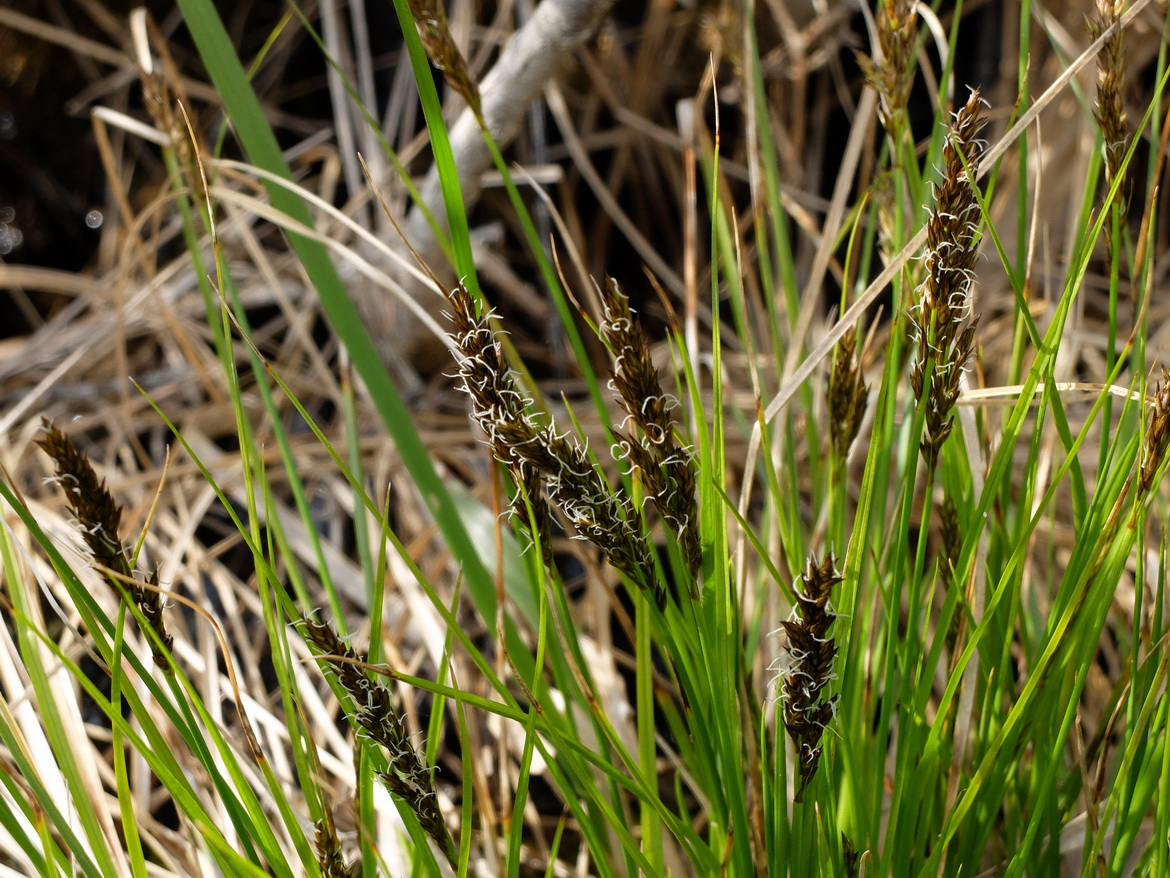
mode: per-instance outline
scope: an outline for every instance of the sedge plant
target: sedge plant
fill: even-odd
[[[1049,13],[1021,3],[1016,81],[969,89],[956,64],[968,18],[904,0],[875,0],[858,66],[856,112],[824,200],[803,198],[791,153],[816,127],[789,105],[777,108],[759,9],[731,7],[712,37],[722,48],[688,107],[677,154],[686,239],[679,275],[648,278],[627,262],[591,279],[574,206],[531,199],[482,112],[477,59],[442,6],[394,0],[410,87],[443,188],[446,224],[430,224],[450,265],[419,265],[333,203],[290,166],[256,91],[286,29],[304,28],[385,168],[408,169],[368,103],[372,78],[351,77],[332,11],[293,7],[245,66],[210,0],[179,0],[184,21],[223,111],[217,138],[202,128],[162,32],[143,24],[139,72],[151,124],[105,114],[156,143],[170,188],[125,228],[131,236],[173,217],[182,275],[199,294],[197,312],[152,323],[168,355],[187,357],[215,419],[164,386],[126,393],[127,424],[104,445],[90,422],[33,421],[0,480],[4,629],[0,686],[0,860],[12,873],[46,875],[896,875],[1163,875],[1170,869],[1166,682],[1164,476],[1170,439],[1170,383],[1157,342],[1158,188],[1166,142],[1164,44],[1142,104],[1127,103],[1124,39],[1159,22],[1155,4],[1101,2],[1070,57],[1063,29],[1044,30],[1061,72],[1045,80],[1029,61]],[[510,218],[570,372],[555,376],[476,259],[435,70],[483,128]],[[417,278],[431,297],[415,311],[447,358],[426,393],[393,380],[347,285],[356,275],[391,290],[390,265]],[[1049,187],[1047,109],[1075,114],[1084,172]],[[257,285],[278,289],[289,270],[320,307],[326,348],[279,292],[272,328],[248,299]],[[737,126],[714,84],[735,76]],[[583,180],[603,179],[564,133]],[[405,178],[386,221],[419,195]],[[615,228],[630,228],[619,201],[602,199]],[[1040,246],[1052,232],[1068,242],[1059,259]]]

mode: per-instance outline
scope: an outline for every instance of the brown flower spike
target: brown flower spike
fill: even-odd
[[[323,878],[347,878],[356,873],[345,861],[332,817],[327,814],[324,818],[314,821],[314,845],[317,861]]]
[[[880,116],[888,130],[901,126],[914,79],[914,56],[917,40],[917,14],[915,0],[879,0],[876,18],[876,27],[881,58],[873,58],[860,54],[858,58],[865,80],[880,96]]]
[[[436,0],[411,0],[409,6],[425,50],[434,67],[442,72],[449,86],[464,99],[475,115],[482,122],[482,104],[477,85],[472,77],[467,63],[451,33],[444,3]]]
[[[490,314],[477,315],[475,304],[467,290],[460,285],[448,295],[452,305],[453,337],[461,356],[458,375],[472,402],[472,417],[484,433],[496,459],[506,466],[516,482],[524,485],[537,513],[538,529],[548,528],[541,516],[548,513],[533,486],[540,485],[553,505],[561,510],[580,537],[597,544],[611,565],[649,592],[660,609],[665,606],[666,590],[645,572],[650,549],[644,535],[641,516],[628,497],[611,489],[582,446],[529,415],[529,399],[519,391],[504,361],[502,350],[489,323]]]
[[[110,585],[122,599],[132,601],[161,642],[161,647],[150,640],[154,662],[164,673],[171,674],[168,656],[173,641],[164,625],[162,597],[157,590],[158,582],[157,572],[149,577],[146,584],[156,588],[149,588],[135,581],[129,559],[130,554],[120,539],[120,523],[122,510],[97,475],[87,457],[73,444],[72,440],[47,420],[42,420],[45,435],[36,442],[55,463],[53,480],[61,489],[76,521],[82,537],[94,560],[103,570]]]
[[[1125,62],[1122,33],[1118,28],[1107,38],[1098,54],[1097,105],[1094,116],[1103,134],[1106,184],[1110,186],[1123,174],[1122,164],[1129,142],[1126,111],[1123,94],[1125,79]],[[1122,15],[1124,4],[1121,0],[1097,0],[1097,16],[1089,21],[1089,32],[1094,40],[1117,22]],[[1123,181],[1117,195],[1117,203],[1122,213],[1126,212],[1129,192],[1127,183]],[[1108,241],[1113,232],[1108,223],[1105,228]]]
[[[927,247],[923,262],[926,277],[919,288],[916,321],[917,354],[911,372],[911,386],[917,400],[926,398],[924,435],[919,447],[928,468],[933,469],[952,427],[951,414],[959,395],[961,375],[974,350],[975,321],[969,321],[981,217],[975,190],[975,175],[984,145],[977,137],[982,125],[980,92],[975,88],[966,104],[956,113],[943,148],[943,178],[936,190],[936,205],[927,223]]]
[[[1152,406],[1147,422],[1139,480],[1139,495],[1144,498],[1154,486],[1158,471],[1165,459],[1167,449],[1170,444],[1170,373],[1162,367],[1160,380],[1153,394]]]
[[[664,391],[650,357],[649,345],[641,325],[630,307],[628,298],[617,281],[611,278],[602,293],[604,312],[600,330],[614,357],[612,387],[617,391],[628,419],[638,428],[621,439],[615,453],[629,460],[636,468],[658,513],[674,535],[692,576],[698,578],[702,561],[693,454],[692,449],[680,443],[671,412],[678,402]],[[691,597],[698,597],[693,588]]]
[[[343,689],[353,698],[355,707],[350,719],[368,738],[385,749],[390,770],[378,775],[389,791],[405,802],[417,818],[421,827],[436,843],[454,865],[453,845],[439,810],[431,769],[425,766],[407,735],[404,723],[394,706],[395,700],[389,687],[371,678],[355,663],[365,660],[341,640],[329,624],[305,617],[302,621],[302,629],[310,642],[328,657],[326,661]]]
[[[852,332],[847,332],[841,337],[836,346],[828,384],[828,396],[830,419],[830,433],[834,450],[839,458],[844,460],[861,427],[867,404],[868,390],[856,351],[856,335]]]
[[[829,630],[836,618],[829,601],[832,590],[842,579],[835,567],[835,558],[830,554],[818,565],[811,557],[807,562],[804,574],[797,584],[797,603],[790,618],[780,623],[788,638],[789,666],[782,673],[783,722],[794,744],[799,762],[799,782],[794,800],[802,803],[804,791],[816,772],[822,751],[821,739],[827,725],[835,715],[837,695],[824,699],[824,690],[832,679],[837,646]]]

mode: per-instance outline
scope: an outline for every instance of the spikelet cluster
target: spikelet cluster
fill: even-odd
[[[928,221],[926,250],[923,262],[925,277],[919,287],[915,321],[917,350],[910,378],[916,400],[926,399],[926,423],[920,449],[928,468],[933,469],[952,427],[951,414],[960,392],[960,377],[974,349],[975,321],[971,321],[971,297],[981,218],[975,191],[975,176],[984,144],[977,137],[982,126],[980,94],[977,88],[956,115],[947,135],[943,152],[943,177],[935,192],[937,201]]]
[[[941,508],[939,521],[941,541],[941,559],[943,566],[943,575],[947,582],[953,582],[954,569],[960,558],[962,547],[962,534],[958,511],[955,501],[949,492],[945,497]]]
[[[325,817],[314,821],[314,845],[317,861],[323,878],[349,878],[356,872],[345,861],[334,822],[327,813]]]
[[[939,569],[939,584],[944,590],[956,585],[955,570],[960,558],[962,547],[962,534],[957,505],[948,491],[939,513],[940,546]],[[958,637],[962,618],[962,613],[954,613],[945,636],[945,641],[949,650],[953,651]]]
[[[130,554],[120,538],[121,508],[116,502],[86,456],[74,445],[73,441],[47,420],[42,420],[44,435],[36,442],[55,463],[55,471],[52,480],[60,487],[83,539],[95,562],[105,573],[106,578],[119,598],[134,603],[158,640],[150,639],[154,663],[167,674],[171,673],[168,656],[173,640],[166,630],[163,614],[163,601],[158,590],[158,573],[151,574],[144,585],[135,581],[130,563]]]
[[[790,618],[780,623],[787,636],[788,665],[781,670],[782,686],[783,721],[797,753],[799,764],[799,782],[794,801],[803,802],[803,793],[816,772],[822,751],[821,739],[827,725],[834,718],[837,696],[825,697],[825,689],[834,678],[833,667],[838,647],[829,630],[837,616],[830,604],[831,591],[843,579],[835,567],[835,558],[830,554],[819,564],[809,558],[803,576],[794,584],[797,600]]]
[[[198,156],[207,154],[206,145],[202,142],[199,125],[190,123],[184,109],[194,106],[188,96],[179,70],[164,38],[151,15],[147,13],[144,18],[148,45],[138,47],[140,52],[149,52],[149,59],[140,57],[139,75],[144,106],[155,125],[166,137],[191,196],[203,212],[209,209]]]
[[[671,413],[678,403],[674,397],[664,391],[651,360],[648,341],[630,306],[628,298],[617,281],[610,278],[602,294],[603,318],[598,329],[614,356],[611,386],[618,394],[629,423],[636,427],[620,438],[615,454],[632,462],[656,510],[676,539],[692,577],[698,578],[702,563],[698,510],[696,501],[693,450],[679,441],[677,427]]]
[[[858,58],[866,82],[879,94],[881,119],[887,130],[896,130],[905,111],[914,79],[914,57],[917,41],[917,23],[916,0],[877,0],[876,28],[881,57],[876,59],[860,54]]]
[[[547,502],[541,492],[543,480],[539,472],[531,467],[509,467],[509,472],[516,485],[517,491],[512,501],[512,513],[539,546],[545,567],[550,570],[554,569],[555,559],[552,547],[552,538],[551,515]]]
[[[1139,479],[1139,494],[1143,499],[1154,486],[1157,474],[1165,459],[1167,450],[1170,445],[1170,373],[1162,367],[1161,378],[1153,394],[1152,405],[1147,420]]]
[[[860,862],[862,853],[857,850],[855,844],[843,831],[841,834],[842,850],[847,878],[856,878],[860,873]]]
[[[549,514],[540,492],[565,515],[578,537],[589,540],[599,547],[610,564],[650,593],[660,609],[665,606],[666,591],[646,570],[647,559],[651,557],[639,510],[623,494],[613,491],[582,445],[538,421],[530,414],[528,398],[517,388],[490,323],[490,312],[479,316],[469,292],[460,285],[449,294],[454,339],[460,355],[458,376],[472,403],[472,417],[483,432],[496,460],[505,465],[516,482],[522,487],[537,514],[538,527],[548,528],[539,522]]]
[[[1117,28],[1104,42],[1098,54],[1097,104],[1095,118],[1103,134],[1106,184],[1110,186],[1123,174],[1122,165],[1129,141],[1127,118],[1123,94],[1125,79],[1125,64],[1122,31]],[[1089,20],[1089,32],[1094,40],[1116,23],[1122,15],[1124,4],[1121,0],[1097,0],[1097,16]],[[1123,182],[1118,191],[1117,202],[1122,212],[1126,210],[1128,199],[1128,185]],[[1106,225],[1106,236],[1111,235],[1111,227]]]
[[[425,51],[434,67],[442,72],[448,85],[463,98],[476,117],[482,121],[482,104],[478,87],[472,77],[467,62],[451,34],[447,16],[445,3],[438,0],[410,0],[409,6]]]
[[[433,839],[449,858],[453,857],[453,846],[439,810],[431,769],[425,766],[408,737],[403,720],[395,708],[395,699],[389,687],[369,677],[358,666],[365,659],[342,641],[331,626],[315,619],[305,618],[302,622],[302,629],[308,641],[324,654],[326,661],[342,687],[354,700],[354,712],[348,719],[369,739],[384,748],[390,770],[380,774],[379,778],[391,792],[404,802],[416,816],[422,829]]]
[[[835,453],[842,461],[847,455],[850,447],[859,433],[867,405],[868,390],[856,348],[856,334],[847,331],[836,344],[828,385],[828,403],[830,419],[830,436]]]

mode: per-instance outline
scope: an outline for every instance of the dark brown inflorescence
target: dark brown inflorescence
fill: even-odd
[[[362,733],[385,750],[390,771],[380,773],[379,778],[391,792],[402,800],[416,816],[422,829],[435,841],[448,858],[454,858],[453,846],[439,810],[431,769],[424,764],[407,735],[404,723],[394,706],[395,699],[389,687],[371,678],[356,664],[365,660],[341,640],[329,624],[305,617],[302,621],[302,628],[308,641],[322,652],[341,686],[353,699],[354,711],[350,718]]]
[[[624,495],[611,489],[583,446],[552,428],[539,423],[529,412],[529,400],[521,393],[504,361],[503,352],[489,324],[490,314],[477,315],[475,303],[462,285],[449,293],[455,330],[453,336],[461,356],[458,375],[472,402],[472,417],[484,433],[496,459],[507,467],[516,482],[522,486],[537,513],[538,529],[548,528],[540,519],[548,514],[537,488],[542,488],[553,505],[561,510],[580,538],[587,539],[599,547],[610,564],[644,589],[648,589],[659,608],[665,607],[666,591],[644,567],[651,556],[638,509]]]
[[[952,496],[948,493],[945,498],[939,514],[939,520],[941,540],[940,550],[944,577],[948,582],[953,578],[954,570],[959,561],[962,548],[962,534],[957,506]]]
[[[354,872],[345,861],[337,834],[335,825],[331,818],[327,817],[314,821],[314,845],[316,852],[316,856],[323,878],[349,878]]]
[[[1123,94],[1125,79],[1125,61],[1123,47],[1122,31],[1118,28],[1107,37],[1098,54],[1097,104],[1095,118],[1103,134],[1106,184],[1110,186],[1123,174],[1122,165],[1129,143],[1127,116]],[[1089,21],[1089,31],[1094,40],[1120,20],[1124,5],[1120,0],[1097,0],[1097,16]],[[1123,181],[1119,186],[1116,201],[1123,215],[1127,208],[1129,192],[1127,183]],[[1112,230],[1110,224],[1105,225],[1107,240],[1111,240]]]
[[[637,429],[621,437],[616,453],[631,462],[638,472],[654,506],[676,540],[691,574],[696,580],[701,569],[702,557],[692,448],[679,442],[677,426],[670,412],[678,405],[676,398],[664,391],[651,360],[647,339],[629,304],[629,300],[617,281],[611,278],[602,294],[604,313],[599,329],[614,358],[612,386],[618,393],[628,419]]]
[[[1139,480],[1139,495],[1144,498],[1154,486],[1157,474],[1165,458],[1167,449],[1170,444],[1170,373],[1164,367],[1161,372],[1161,378],[1154,392],[1152,406],[1147,421]]]
[[[482,119],[482,105],[478,87],[471,75],[469,67],[450,30],[445,4],[436,0],[411,0],[409,6],[425,51],[434,67],[442,72],[449,86],[464,99],[477,118]]]
[[[121,599],[132,601],[157,637],[157,641],[149,638],[155,664],[166,673],[172,673],[168,657],[173,638],[167,633],[163,617],[163,601],[159,592],[157,572],[150,576],[145,584],[135,581],[130,562],[130,554],[120,539],[120,527],[122,510],[98,476],[89,460],[66,435],[45,419],[42,423],[45,435],[36,442],[55,463],[54,480],[61,489],[76,521],[82,537],[94,560],[103,570],[109,583]]]
[[[843,335],[836,346],[828,384],[828,397],[830,420],[830,434],[834,450],[840,459],[844,459],[860,430],[868,399],[868,390],[856,351],[856,336],[851,330]]]
[[[857,56],[867,83],[876,90],[880,98],[880,112],[883,123],[889,130],[897,127],[906,109],[914,79],[914,56],[917,46],[917,16],[915,0],[879,0],[876,17],[876,29],[882,58],[873,58],[863,55]]]
[[[824,697],[824,690],[832,679],[837,646],[829,630],[837,616],[830,604],[831,591],[842,579],[835,567],[834,557],[830,553],[819,565],[809,558],[804,574],[796,584],[797,601],[790,618],[780,623],[788,638],[787,650],[790,662],[782,672],[783,722],[796,748],[800,775],[795,800],[801,803],[805,789],[816,773],[822,750],[821,740],[827,724],[834,718],[837,696]]]
[[[980,111],[981,100],[977,88],[956,115],[947,136],[943,152],[943,178],[936,190],[936,204],[927,224],[927,247],[924,258],[925,279],[919,288],[916,319],[917,352],[911,372],[911,385],[916,399],[923,400],[925,394],[925,430],[919,447],[928,468],[933,469],[952,427],[951,414],[960,392],[960,378],[974,350],[976,321],[970,320],[974,265],[977,255],[981,216],[976,194],[975,176],[984,144],[977,137],[983,123]]]

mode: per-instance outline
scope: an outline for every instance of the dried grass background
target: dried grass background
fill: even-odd
[[[0,341],[0,462],[59,545],[76,547],[79,540],[56,493],[41,483],[52,467],[34,444],[46,416],[84,448],[124,509],[123,537],[131,542],[146,528],[143,558],[167,587],[205,608],[219,620],[261,741],[278,762],[286,747],[265,676],[267,644],[255,636],[259,611],[247,552],[212,491],[131,381],[138,383],[178,426],[236,505],[246,507],[232,410],[156,146],[98,115],[82,150],[97,150],[103,175],[103,224],[81,271],[22,262],[19,249],[0,265],[1,307],[32,325]],[[649,2],[618,9],[551,82],[508,155],[543,185],[558,212],[587,275],[620,277],[652,328],[670,318],[642,271],[647,265],[674,309],[709,283],[708,239],[693,152],[712,132],[717,94],[725,194],[747,228],[751,202],[743,113],[741,7],[732,2]],[[864,21],[853,2],[775,2],[755,9],[788,208],[796,220],[798,276],[808,291],[802,338],[785,340],[797,362],[826,335],[842,274],[841,256],[820,244],[840,227],[833,193],[854,199],[873,182],[877,121],[856,116],[862,82],[852,51],[870,51]],[[260,210],[250,181],[223,168],[221,240],[262,351],[339,448],[343,384],[354,381],[298,263]],[[355,153],[362,152],[392,212],[403,218],[407,201],[373,137],[327,75],[294,17],[279,35],[254,83],[302,185],[389,247],[396,237],[365,181]],[[1014,239],[1015,186],[1028,191],[1031,308],[1041,320],[1059,289],[1096,130],[1081,101],[1094,92],[1096,71],[1090,64],[1042,112],[1027,137],[1036,157],[1030,179],[1016,180],[1009,149],[991,213],[1005,239]],[[91,83],[56,110],[83,117],[102,107],[148,124],[123,7],[91,0],[0,7],[0,46],[8,46],[10,89],[34,73],[43,81],[68,65],[86,73]],[[561,393],[579,400],[585,393],[499,190],[489,174],[471,221],[484,285],[554,408]],[[443,473],[491,510],[500,504],[488,453],[472,429],[443,344],[419,328],[383,350]],[[428,168],[410,69],[379,34],[385,9],[321,2],[303,6],[381,120],[385,135],[419,180]],[[362,577],[353,555],[353,493],[291,406],[279,403],[293,436],[297,463],[358,647],[369,637]],[[380,503],[389,495],[392,525],[420,566],[452,601],[459,574],[359,386],[362,449],[369,488]],[[1015,99],[1016,15],[1002,3],[966,3],[972,72],[992,108],[986,140],[996,142]],[[434,669],[443,647],[445,625],[391,552],[385,650],[395,666],[414,674]],[[593,556],[578,542],[558,540],[558,553],[579,556],[579,624],[594,646],[597,675],[616,705],[626,699],[622,645],[614,642],[614,603]],[[1090,42],[1084,23],[1094,4],[1078,0],[1036,7],[1030,69],[1033,95],[1041,93]],[[238,723],[214,632],[197,616],[173,611],[168,619],[177,655],[226,729]],[[1008,357],[1015,301],[993,257],[980,262],[977,384],[995,388]],[[475,77],[483,76],[529,5],[453,1],[448,20]],[[336,725],[339,710],[312,664],[298,666],[327,775],[340,803],[352,792],[351,746]],[[1096,382],[1104,375],[1107,282],[1098,275],[1068,330],[1076,344],[1060,368],[1067,382]],[[218,133],[220,108],[186,39],[177,13],[158,17],[184,81],[194,128],[210,141]],[[1126,99],[1145,107],[1162,32],[1163,4],[1149,3],[1126,31]],[[280,514],[305,578],[316,582],[315,560],[259,403],[247,396]],[[397,300],[357,267],[382,257],[349,226],[318,210],[319,229],[342,247],[336,263],[372,312]],[[476,778],[485,802],[499,801],[516,760],[505,726],[480,716],[470,742],[496,774]],[[280,7],[247,1],[222,7],[245,63],[270,31]],[[733,372],[728,399],[750,417],[778,388],[753,388],[746,349],[729,335],[725,358]],[[46,611],[67,654],[85,654],[68,604],[47,574]],[[97,723],[78,725],[79,745],[91,748],[95,798],[108,788],[108,732]],[[1170,359],[1170,299],[1155,297],[1150,306],[1149,362]],[[1106,641],[1085,698],[1105,709],[1121,664]],[[146,811],[144,826],[184,875],[184,845],[162,814]],[[0,684],[10,700],[22,689],[16,652],[6,635],[0,646]],[[529,862],[538,867],[558,805],[541,814],[532,806]],[[1154,217],[1159,287],[1164,283],[1169,227],[1162,207]],[[1076,537],[1057,516],[1040,542],[1059,557]],[[408,726],[417,736],[428,707],[400,686]],[[440,794],[450,796],[459,763],[441,752]],[[867,129],[854,162],[845,163],[841,144],[859,126]],[[486,633],[495,621],[476,618],[465,601],[462,620],[469,631]],[[569,279],[588,306],[589,294],[575,265]],[[474,690],[475,676],[455,659],[461,685]],[[585,422],[598,448],[605,446],[600,424]],[[551,215],[532,199],[537,217],[553,230]],[[485,513],[481,537],[490,542],[494,521]],[[140,773],[141,797],[151,799],[150,777]],[[745,263],[752,264],[753,241],[743,240]],[[699,326],[711,323],[699,295]]]

